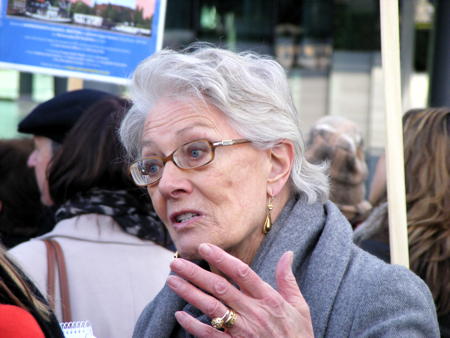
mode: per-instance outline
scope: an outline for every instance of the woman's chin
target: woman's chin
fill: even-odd
[[[191,246],[193,245],[186,246],[180,245],[176,245],[177,250],[178,254],[179,257],[190,260],[196,260],[201,259],[201,258],[198,252],[198,246]]]
[[[187,251],[180,250],[178,251],[179,257],[180,257],[184,259],[191,260],[198,260],[202,258],[200,256],[196,250],[194,251],[189,250]]]
[[[198,236],[180,236],[174,240],[177,251],[180,257],[185,259],[194,260],[201,259],[201,256],[199,255],[198,248],[200,244],[207,240],[202,238],[198,238]]]

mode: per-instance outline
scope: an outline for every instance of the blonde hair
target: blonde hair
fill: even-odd
[[[4,248],[0,247],[0,303],[6,303],[20,307],[33,314],[34,313],[40,316],[45,321],[49,321],[50,317],[50,310],[48,306],[34,294],[30,287],[25,279],[26,278],[6,255]]]
[[[423,110],[412,110],[407,112],[404,117],[404,129],[406,192],[407,212],[409,239],[411,269],[424,279],[430,288],[436,304],[438,314],[442,315],[450,312],[450,195],[449,191],[450,183],[450,108],[432,108]]]

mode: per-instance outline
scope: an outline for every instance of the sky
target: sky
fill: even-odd
[[[136,0],[96,0],[92,1],[95,2],[97,4],[106,4],[110,3],[114,5],[119,5],[134,9],[136,4]]]

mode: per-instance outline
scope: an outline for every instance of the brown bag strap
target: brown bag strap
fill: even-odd
[[[60,287],[60,292],[62,309],[63,321],[65,322],[69,322],[72,320],[69,291],[67,273],[65,262],[64,254],[62,249],[60,245],[56,240],[46,239],[44,241],[47,247],[48,267],[48,284],[47,288],[49,297],[53,296],[53,305],[54,303],[54,297],[55,289],[54,285],[55,275],[54,268],[57,263],[58,268],[58,272]]]
[[[55,252],[52,245],[50,244],[49,240],[44,240],[45,246],[46,244],[47,254],[47,296],[50,308],[54,311],[55,311],[55,260],[56,260],[55,256]]]

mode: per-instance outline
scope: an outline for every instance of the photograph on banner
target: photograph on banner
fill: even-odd
[[[119,0],[101,0],[97,1],[85,0],[55,0],[51,1],[47,0],[8,0],[7,15],[12,16],[22,17],[58,23],[63,23],[108,30],[137,35],[145,35],[150,36],[151,32],[151,25],[154,12],[154,1],[140,0],[141,1]]]
[[[54,75],[82,78],[124,84],[139,62],[157,50],[161,44],[166,2],[162,0],[0,0],[2,5],[0,9],[0,67],[7,67],[25,71],[39,72]]]

